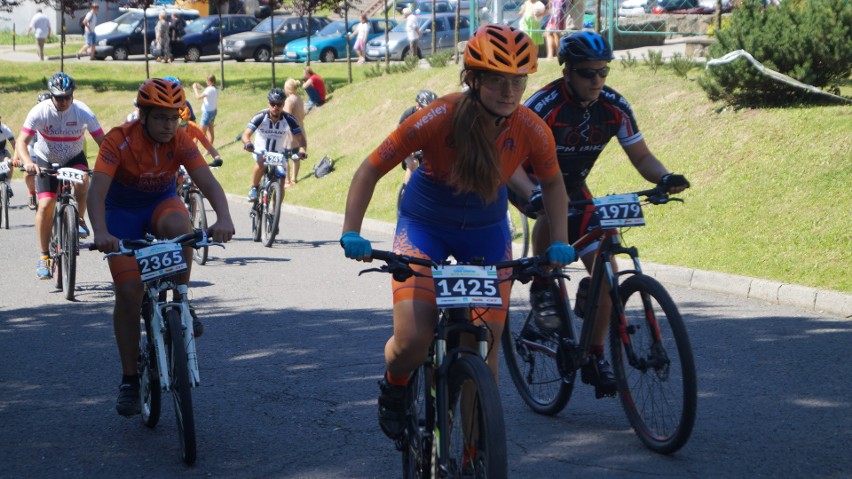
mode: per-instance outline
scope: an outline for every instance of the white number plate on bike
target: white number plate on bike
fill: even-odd
[[[74,168],[60,168],[57,172],[56,179],[68,181],[77,184],[82,184],[84,180],[86,174],[82,171]]]
[[[606,228],[612,228],[641,226],[645,225],[642,209],[637,195],[633,194],[625,194],[621,195],[612,195],[593,199],[600,221],[601,227]]]
[[[268,152],[264,154],[265,158],[265,163],[268,165],[273,166],[286,165],[286,160],[284,154],[279,153]]]
[[[6,161],[0,161],[0,174],[4,174],[9,172],[10,171],[10,167],[8,162]]]
[[[187,266],[183,253],[181,245],[174,243],[163,243],[136,250],[135,256],[139,267],[142,281],[149,281],[160,277],[172,275],[178,272],[186,270]]]
[[[453,307],[479,305],[492,306],[502,305],[498,285],[497,270],[493,267],[465,265],[446,265],[433,268],[432,272],[436,293],[437,307]]]

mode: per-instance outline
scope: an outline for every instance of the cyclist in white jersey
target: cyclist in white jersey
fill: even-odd
[[[16,143],[16,151],[29,174],[38,174],[42,168],[57,164],[61,167],[88,168],[84,147],[86,129],[99,146],[105,135],[95,115],[87,105],[73,98],[73,93],[76,87],[74,80],[63,71],[53,75],[47,82],[52,101],[43,101],[34,106],[28,114]],[[41,252],[41,256],[37,264],[37,276],[41,279],[51,279],[48,249],[52,218],[58,184],[55,177],[37,177],[36,184],[38,207],[35,220],[35,226]],[[88,186],[88,177],[84,184],[75,187],[80,219],[80,237],[88,237],[89,231],[84,220]],[[26,145],[38,134],[40,140],[34,144],[34,156],[30,155]]]
[[[306,138],[297,120],[291,115],[282,110],[286,95],[282,89],[274,88],[268,94],[269,108],[257,113],[248,124],[241,138],[245,150],[254,153],[256,161],[253,171],[251,188],[248,195],[249,201],[255,201],[257,197],[257,190],[265,168],[265,158],[263,153],[268,152],[288,153],[286,140],[289,132],[293,139],[291,146],[294,152],[307,148]],[[281,178],[282,184],[282,200],[284,188],[283,181],[286,176],[286,170]],[[254,141],[250,138],[255,133]]]

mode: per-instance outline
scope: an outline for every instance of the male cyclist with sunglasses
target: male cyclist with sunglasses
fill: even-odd
[[[95,115],[87,105],[74,98],[75,82],[71,76],[63,72],[52,75],[47,84],[51,101],[43,101],[36,104],[28,114],[16,143],[15,151],[27,172],[33,175],[39,174],[41,168],[49,168],[53,164],[65,167],[89,169],[84,147],[86,130],[100,146],[104,133]],[[35,226],[41,253],[36,272],[38,279],[51,279],[51,269],[48,248],[59,181],[53,176],[36,178],[36,186],[38,206],[35,221]],[[90,233],[84,220],[89,179],[85,177],[84,183],[74,188],[78,204],[80,236],[86,238]],[[37,134],[39,139],[34,146],[35,157],[30,155],[27,146]]]
[[[646,180],[663,185],[673,194],[689,187],[689,183],[684,176],[670,173],[651,152],[645,142],[628,103],[618,92],[604,84],[610,70],[608,64],[614,57],[611,48],[600,35],[585,30],[561,37],[557,59],[563,67],[563,76],[543,87],[526,101],[525,105],[544,119],[554,134],[558,161],[570,200],[592,199],[585,180],[597,159],[612,137],[616,137],[635,168]],[[596,397],[611,396],[616,392],[615,377],[609,364],[604,358],[604,341],[608,330],[610,311],[608,290],[603,290],[592,340],[593,360],[581,369],[582,381],[596,387]],[[537,325],[544,330],[554,330],[560,325],[555,303],[545,280],[533,280],[530,295]],[[514,193],[520,188],[528,196],[512,198],[515,205],[524,205],[531,216],[535,217],[535,210],[540,209],[539,193],[529,167],[525,165],[526,174],[519,168],[512,180]],[[584,214],[569,217],[569,240],[573,242],[596,226],[598,220],[590,206]],[[549,222],[545,215],[537,218],[532,237],[533,254],[542,254],[550,240]],[[597,247],[596,243],[577,253],[591,273]]]
[[[284,111],[284,102],[287,96],[281,88],[274,88],[268,94],[268,108],[256,114],[250,121],[241,138],[245,150],[254,153],[256,161],[253,171],[251,188],[248,195],[248,200],[254,202],[258,196],[258,188],[265,169],[265,152],[275,152],[286,153],[288,134],[292,135],[293,141],[291,145],[295,149],[302,149],[303,152],[307,147],[306,138],[296,118]],[[286,170],[280,177],[282,194],[280,199],[283,200],[284,186],[283,182],[286,177]],[[257,133],[253,142],[251,138],[253,133]]]

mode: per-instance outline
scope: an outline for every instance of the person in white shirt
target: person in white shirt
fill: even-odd
[[[214,144],[215,132],[214,128],[215,124],[215,118],[217,114],[218,100],[219,93],[216,87],[216,79],[214,74],[207,77],[207,87],[200,92],[201,85],[197,82],[193,83],[193,90],[198,100],[203,100],[202,107],[201,123],[200,124],[205,135],[209,133],[210,144]]]
[[[44,61],[44,46],[46,39],[51,35],[51,25],[48,17],[42,13],[42,9],[38,8],[35,15],[32,18],[27,30],[26,34],[33,32],[38,46],[38,54],[41,61]]]
[[[92,3],[90,10],[85,16],[82,23],[84,28],[83,33],[86,41],[84,46],[76,54],[78,60],[79,58],[86,53],[89,57],[94,61],[96,40],[95,29],[98,23],[98,19],[97,15],[99,10],[99,5],[95,3]]]
[[[409,55],[413,55],[419,58],[421,57],[421,52],[419,46],[419,41],[421,34],[417,17],[412,12],[410,7],[403,8],[403,15],[406,21],[405,29],[409,43]]]
[[[361,64],[366,62],[365,52],[367,39],[370,32],[370,25],[365,14],[360,14],[360,23],[353,28],[353,32],[356,36],[354,47],[354,50],[359,58],[358,63]]]

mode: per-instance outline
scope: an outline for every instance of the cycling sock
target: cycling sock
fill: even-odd
[[[126,375],[122,375],[122,384],[138,384],[139,380],[139,376],[137,375],[132,375],[130,376]]]
[[[598,345],[590,345],[590,354],[600,357],[604,356],[604,346],[605,345],[602,344]]]
[[[410,375],[400,376],[396,376],[392,375],[389,371],[386,371],[385,376],[388,383],[395,386],[407,386],[409,381]]]

